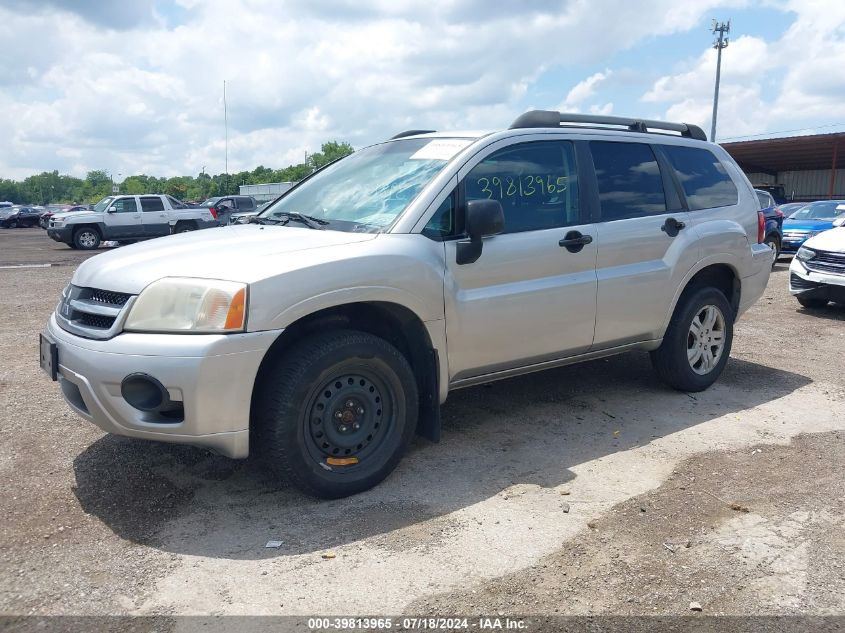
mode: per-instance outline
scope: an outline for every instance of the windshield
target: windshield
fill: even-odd
[[[827,219],[831,220],[841,216],[845,215],[845,201],[821,201],[812,203],[802,208],[791,215],[790,219],[800,220],[815,219]]]
[[[440,171],[454,155],[471,143],[471,139],[426,138],[393,141],[362,149],[328,166],[286,194],[261,214],[262,218],[272,219],[288,213],[302,214],[327,222],[325,229],[362,232],[379,232],[389,227],[417,195]]]
[[[116,197],[111,196],[103,199],[97,203],[94,207],[94,211],[98,212],[102,212],[106,210],[110,204]]]

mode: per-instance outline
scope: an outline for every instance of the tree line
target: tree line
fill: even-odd
[[[203,200],[209,197],[239,193],[239,185],[299,181],[317,169],[354,151],[353,146],[344,142],[330,141],[322,144],[321,151],[308,156],[305,162],[275,170],[264,166],[259,166],[252,170],[228,174],[212,174],[201,173],[196,176],[179,176],[168,178],[140,175],[129,175],[119,185],[119,194],[165,193],[182,200]],[[60,174],[55,170],[30,176],[20,181],[0,178],[0,201],[8,201],[18,204],[87,203],[95,202],[112,193],[113,179],[107,170],[90,170],[84,179]]]

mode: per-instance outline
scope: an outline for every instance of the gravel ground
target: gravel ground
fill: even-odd
[[[705,393],[690,395],[667,390],[653,377],[645,354],[634,353],[455,392],[444,407],[444,440],[436,446],[419,439],[396,473],[376,489],[349,499],[326,502],[306,498],[266,476],[252,460],[237,462],[197,449],[110,437],[75,416],[37,365],[37,337],[78,261],[90,255],[50,242],[40,229],[0,231],[0,513],[0,614],[43,614],[375,614],[379,613],[682,614],[696,601],[707,614],[845,614],[845,543],[843,539],[843,436],[845,425],[845,308],[805,311],[788,295],[786,264],[777,265],[764,298],[737,324],[733,355],[720,382]],[[43,268],[8,269],[8,265],[60,264]],[[263,547],[271,538],[284,541],[278,550]]]

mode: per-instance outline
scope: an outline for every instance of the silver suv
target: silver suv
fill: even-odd
[[[374,486],[394,469],[415,432],[436,441],[440,433],[439,408],[451,390],[631,350],[649,351],[658,376],[684,392],[706,389],[721,374],[730,353],[734,321],[761,296],[769,277],[773,255],[762,239],[758,200],[751,185],[729,155],[693,125],[537,111],[521,115],[509,129],[492,133],[407,132],[361,150],[312,174],[248,224],[169,237],[99,255],[78,267],[41,340],[41,361],[77,414],[109,432],[132,437],[205,446],[235,459],[257,450],[271,468],[308,493],[325,497],[345,496]]]

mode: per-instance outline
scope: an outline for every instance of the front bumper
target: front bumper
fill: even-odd
[[[206,447],[231,458],[245,458],[249,452],[249,423],[252,392],[259,366],[269,348],[282,330],[226,335],[192,335],[123,333],[109,340],[85,339],[62,330],[52,315],[46,331],[58,348],[58,380],[66,401],[77,414],[109,433],[131,437]],[[128,404],[121,395],[121,382],[128,375],[137,372],[146,373],[162,383],[173,401],[182,404],[181,418],[141,411]]]
[[[72,226],[66,226],[59,228],[47,228],[47,236],[55,241],[70,244],[72,240]]]
[[[791,295],[804,297],[812,299],[816,298],[845,304],[845,275],[813,271],[808,270],[798,258],[793,258],[790,267],[790,280],[789,287]]]

